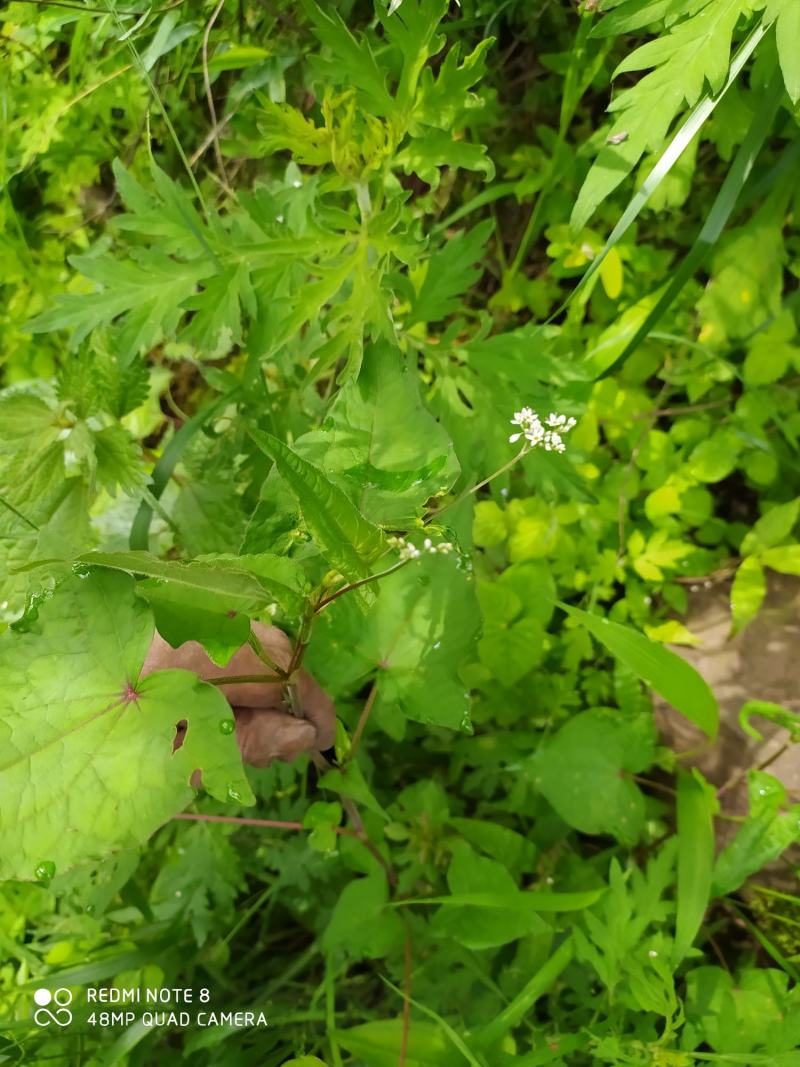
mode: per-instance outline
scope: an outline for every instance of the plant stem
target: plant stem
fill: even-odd
[[[257,674],[250,675],[230,676],[219,676],[204,678],[203,681],[216,686],[235,684],[258,683],[279,683],[285,681],[285,676],[281,675]]]
[[[404,559],[395,564],[383,571],[347,585],[338,590],[318,603],[315,609],[315,614],[317,614],[329,604],[349,592],[390,575],[411,561]]]
[[[455,507],[468,497],[477,492],[510,469],[530,451],[526,444],[514,457],[489,476],[463,492],[454,500],[435,511],[428,514],[423,520],[423,524],[427,525],[434,519],[450,508]]]
[[[347,758],[350,762],[355,759],[363,733],[368,721],[377,695],[377,680],[375,680],[371,687],[360,716],[352,739],[350,751]]]

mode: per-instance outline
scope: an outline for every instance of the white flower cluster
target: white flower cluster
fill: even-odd
[[[425,553],[434,554],[448,554],[454,551],[454,545],[449,542],[442,542],[435,545],[430,538],[425,538],[421,548],[402,538],[395,537],[390,539],[390,544],[400,549],[400,561],[417,560]]]
[[[531,407],[525,407],[515,413],[510,423],[521,428],[509,437],[509,442],[514,443],[523,438],[531,448],[536,447],[542,447],[547,451],[562,452],[566,449],[561,435],[570,431],[576,424],[576,419],[551,412],[543,424],[539,416]]]

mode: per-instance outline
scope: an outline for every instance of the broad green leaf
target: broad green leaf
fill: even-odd
[[[710,898],[712,871],[714,859],[714,836],[713,819],[716,803],[713,792],[697,771],[691,774],[681,771],[678,776],[677,821],[678,848],[677,903],[676,929],[673,950],[673,963],[676,967],[691,947],[701,927]]]
[[[800,840],[800,805],[787,806],[787,793],[783,785],[775,777],[754,769],[748,773],[749,813],[733,839],[718,856],[713,873],[713,894],[719,896],[735,892],[747,878],[777,858],[793,843]]]
[[[377,872],[366,877],[353,879],[344,889],[340,895],[322,938],[322,947],[327,954],[342,953],[355,960],[378,958],[387,955],[402,942],[404,933],[401,919],[393,910],[386,907],[388,900],[388,890],[384,874]]]
[[[747,557],[737,570],[731,589],[732,633],[738,633],[756,616],[762,605],[766,594],[766,580],[761,562],[756,557]]]
[[[708,685],[699,673],[683,659],[672,652],[656,644],[631,628],[588,613],[563,603],[558,603],[564,610],[588,629],[595,638],[648,685],[713,739],[716,735],[719,723],[719,712],[716,698]]]
[[[723,429],[713,434],[706,440],[699,443],[692,452],[689,458],[689,471],[699,480],[705,483],[715,483],[727,477],[735,469],[737,457],[743,446],[741,439],[733,432]]]
[[[479,855],[464,843],[460,843],[454,849],[447,876],[448,885],[456,900],[478,893],[506,901],[506,905],[496,908],[465,905],[442,907],[429,921],[432,931],[442,937],[453,939],[467,948],[477,950],[496,947],[532,934],[542,936],[547,933],[547,926],[536,911],[519,905],[520,893],[511,875],[501,863]]]
[[[293,559],[268,552],[237,555],[223,554],[200,555],[194,562],[198,565],[207,565],[216,570],[233,572],[255,577],[261,585],[269,599],[273,599],[286,612],[299,615],[302,611],[306,595],[310,592],[309,583],[300,563]]]
[[[405,528],[420,516],[426,501],[449,490],[459,475],[459,466],[448,434],[421,402],[416,373],[409,367],[402,353],[391,345],[382,342],[365,348],[359,378],[344,385],[321,428],[301,437],[295,451],[318,466],[336,482],[368,520],[392,528]]]
[[[149,579],[138,584],[138,589],[153,609],[156,630],[173,648],[177,648],[187,641],[194,640],[203,645],[213,662],[222,667],[226,665],[237,650],[247,641],[250,630],[250,620],[247,615],[232,608],[238,601],[204,590],[155,579]]]
[[[574,716],[530,760],[530,771],[534,785],[568,824],[584,833],[595,834],[612,834],[625,844],[633,844],[639,839],[644,825],[644,800],[636,784],[628,775],[648,769],[654,757],[655,730],[648,716],[631,722],[594,709]]]
[[[380,581],[380,594],[365,617],[346,595],[327,607],[316,625],[306,661],[324,688],[335,697],[354,692],[374,676],[378,692],[373,708],[373,719],[396,736],[403,732],[403,716],[425,724],[445,726],[455,730],[469,729],[470,696],[457,671],[474,649],[480,617],[471,577],[462,570],[452,556],[425,556]]]
[[[320,549],[332,565],[350,580],[357,580],[370,575],[370,563],[380,555],[385,544],[382,531],[367,520],[339,487],[334,484],[322,470],[302,458],[290,448],[273,436],[254,429],[249,429],[251,436],[260,449],[273,460],[279,473],[296,498],[309,531]]]
[[[162,671],[141,680],[138,676],[153,635],[152,615],[127,575],[96,572],[85,577],[71,576],[38,610],[38,618],[0,636],[0,829],[3,841],[0,879],[45,880],[86,860],[95,860],[114,850],[138,845],[195,796],[189,782],[195,769],[202,770],[204,788],[217,798],[252,802],[235,738],[222,726],[230,720],[230,707],[219,692],[185,671]],[[188,721],[184,744],[173,753],[177,718]]]
[[[218,596],[239,605],[240,610],[247,611],[263,605],[269,601],[269,593],[253,575],[244,572],[202,563],[169,561],[161,560],[149,553],[137,551],[119,552],[106,552],[92,551],[76,558],[78,565],[100,567],[146,577]]]

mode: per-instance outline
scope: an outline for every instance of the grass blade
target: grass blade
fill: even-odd
[[[783,88],[779,75],[776,71],[768,84],[750,127],[699,234],[690,250],[646,318],[624,349],[607,364],[597,358],[597,353],[589,353],[587,360],[591,372],[595,378],[604,377],[629,357],[660,320],[684,286],[700,267],[723,232],[740,198],[740,194],[750,175],[756,160],[771,129],[780,104]]]

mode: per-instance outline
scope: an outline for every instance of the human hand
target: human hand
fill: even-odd
[[[332,746],[335,738],[335,711],[332,701],[307,671],[301,669],[294,678],[298,712],[293,714],[286,701],[286,687],[280,682],[229,683],[217,685],[231,706],[235,717],[237,740],[245,763],[258,767],[267,767],[274,759],[289,762],[305,752],[322,751]],[[175,649],[156,632],[142,670],[142,677],[159,670],[180,668],[192,671],[205,680],[252,675],[267,675],[273,673],[249,645],[244,645],[236,652],[227,666],[222,669],[213,663],[200,643],[189,641]],[[288,637],[279,628],[254,622],[252,628],[270,659],[284,671],[289,666],[292,650]],[[178,725],[177,748],[182,742],[185,722]]]

